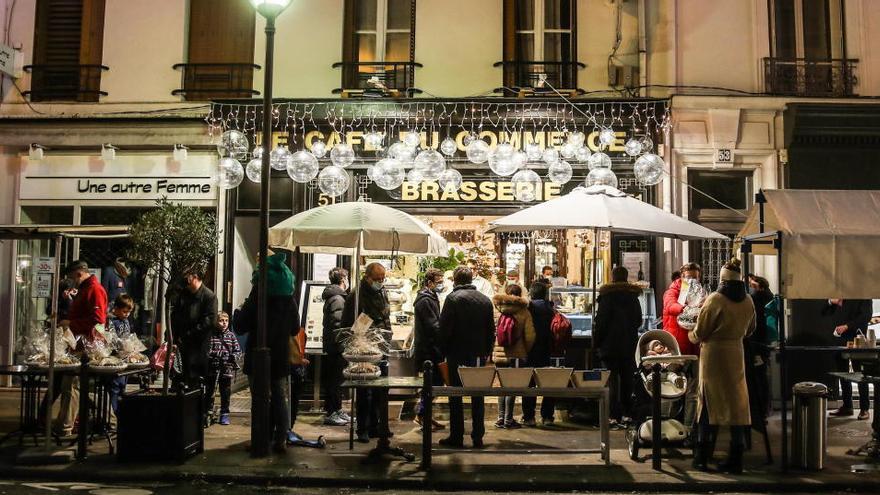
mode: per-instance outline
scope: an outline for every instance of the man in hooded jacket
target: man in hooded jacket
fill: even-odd
[[[343,381],[343,370],[346,364],[342,356],[342,351],[339,340],[339,330],[342,326],[342,318],[346,299],[348,295],[348,271],[340,267],[335,267],[329,273],[330,285],[326,287],[322,294],[322,300],[324,301],[322,326],[323,334],[323,349],[325,353],[323,370],[324,374],[324,390],[325,398],[324,402],[325,414],[324,425],[339,426],[348,424],[351,419],[342,409],[341,385]]]
[[[442,359],[439,347],[440,313],[440,303],[438,294],[444,291],[443,273],[440,269],[430,268],[425,272],[424,286],[418,293],[414,302],[413,355],[417,370],[421,370],[424,362],[428,359],[433,365],[433,379],[435,385],[442,385],[442,379],[437,365]],[[420,399],[417,409],[416,423],[421,427],[424,421],[423,414],[424,405]],[[431,425],[432,429],[439,429],[444,426],[431,418]]]

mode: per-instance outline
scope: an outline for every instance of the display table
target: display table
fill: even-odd
[[[537,387],[519,388],[504,388],[500,387],[480,388],[473,388],[442,386],[429,387],[431,396],[427,396],[423,393],[423,398],[426,418],[432,417],[432,398],[437,396],[454,397],[474,396],[478,397],[495,396],[547,397],[564,398],[597,399],[599,406],[599,415],[600,435],[599,448],[595,449],[564,450],[556,449],[507,449],[499,451],[492,451],[493,454],[533,453],[540,454],[600,454],[606,465],[610,465],[609,402],[609,391],[607,387],[597,388],[541,388]],[[431,469],[432,441],[432,428],[423,428],[423,456],[422,465],[424,469]],[[440,452],[468,452],[472,450],[458,449],[436,449]]]
[[[402,458],[410,462],[414,460],[416,456],[397,447],[393,447],[390,442],[390,437],[385,436],[385,432],[390,432],[389,425],[387,397],[389,389],[419,389],[423,387],[422,379],[414,377],[382,377],[372,380],[345,380],[340,387],[351,389],[371,389],[381,391],[385,402],[380,409],[380,436],[377,441],[377,446],[369,452],[366,462],[374,461],[385,455]],[[354,426],[356,414],[356,394],[352,392],[350,404],[350,415],[352,419],[349,426],[349,450],[353,450],[354,438]]]
[[[873,396],[873,401],[875,405],[875,412],[871,423],[872,431],[872,438],[865,444],[856,449],[847,452],[852,455],[857,455],[864,453],[869,457],[875,459],[880,459],[880,415],[877,414],[877,405],[880,405],[880,377],[876,376],[866,376],[862,373],[857,372],[853,373],[845,372],[830,372],[829,375],[850,383],[866,383],[874,385]]]
[[[6,376],[17,377],[21,380],[20,385],[20,404],[19,425],[17,429],[4,435],[0,440],[0,444],[13,437],[18,437],[21,446],[26,436],[31,436],[36,446],[38,441],[37,437],[44,432],[45,424],[40,422],[40,415],[41,403],[47,383],[47,370],[30,367],[23,365],[6,365],[0,367],[0,376]],[[55,371],[57,377],[69,372]],[[79,371],[74,369],[74,373]]]

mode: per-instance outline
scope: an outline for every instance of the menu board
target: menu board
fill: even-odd
[[[301,293],[300,308],[302,315],[301,327],[306,334],[305,350],[320,353],[323,349],[323,305],[322,294],[324,290],[329,284],[328,282],[309,280],[303,282]]]

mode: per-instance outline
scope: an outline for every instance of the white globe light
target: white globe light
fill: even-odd
[[[607,147],[614,143],[616,139],[615,132],[611,129],[605,128],[600,131],[599,136],[599,143],[604,146]]]
[[[573,143],[567,142],[560,149],[560,154],[563,158],[568,159],[572,159],[575,155],[578,148]]]
[[[545,164],[549,165],[559,160],[559,153],[556,149],[552,148],[548,148],[543,151],[542,158]]]
[[[373,148],[381,148],[383,143],[384,138],[382,134],[374,131],[367,133],[364,138],[366,144]]]
[[[311,153],[301,149],[293,154],[288,161],[287,172],[291,179],[298,183],[307,183],[317,176],[319,168],[318,159]]]
[[[262,146],[258,146],[253,149],[253,150],[251,154],[253,159],[260,159],[262,158],[263,150]]]
[[[597,185],[603,185],[618,188],[618,180],[613,171],[609,168],[593,168],[589,173],[585,180],[585,184],[587,187]]]
[[[476,139],[469,143],[466,148],[466,153],[468,160],[475,164],[485,163],[489,158],[489,146],[484,140]]]
[[[371,181],[376,182],[375,175],[376,169],[376,165],[374,164],[372,165],[371,165],[367,168],[366,173],[368,177]]]
[[[536,200],[539,196],[542,186],[542,182],[537,173],[532,170],[527,169],[518,171],[514,174],[511,180],[514,190],[514,195],[518,201],[529,202]]]
[[[421,183],[424,179],[421,172],[417,169],[413,168],[406,174],[406,182],[413,185],[417,185]]]
[[[434,181],[438,179],[440,175],[446,168],[446,162],[444,157],[439,152],[429,149],[420,152],[416,157],[414,163],[414,168],[420,171],[424,180]]]
[[[635,162],[633,170],[636,179],[643,184],[647,186],[655,185],[661,182],[663,178],[665,170],[665,162],[661,157],[655,154],[648,153],[639,157]]]
[[[516,150],[511,144],[507,143],[501,143],[496,147],[495,151],[496,157],[503,158],[512,157]]]
[[[248,179],[255,183],[260,183],[261,181],[262,160],[259,158],[254,158],[248,162],[245,168],[245,172]]]
[[[234,158],[228,157],[220,159],[217,180],[217,184],[220,189],[232,189],[240,185],[244,178],[245,172],[240,162]]]
[[[571,180],[573,173],[572,166],[567,161],[561,160],[548,166],[548,180],[557,184],[565,184]]]
[[[350,181],[348,174],[343,168],[335,165],[330,165],[321,170],[318,176],[318,181],[319,189],[326,195],[332,197],[340,196],[347,191]]]
[[[643,153],[647,153],[651,152],[653,148],[653,144],[654,144],[652,140],[649,136],[645,136],[641,138],[641,143],[642,145],[641,150]]]
[[[518,170],[524,167],[528,162],[528,157],[525,152],[519,151],[520,152],[515,152],[512,158]]]
[[[217,150],[221,157],[230,157],[238,160],[246,159],[249,149],[249,144],[246,136],[242,132],[235,130],[226,130],[221,136],[220,141],[217,146]]]
[[[417,148],[421,143],[421,138],[419,133],[415,131],[410,131],[404,136],[403,141],[405,144],[413,148]]]
[[[575,157],[574,155],[575,160],[582,163],[586,163],[588,161],[592,154],[591,150],[586,146],[581,145],[577,148],[575,152]]]
[[[340,143],[333,147],[330,152],[330,159],[333,164],[342,168],[346,168],[354,162],[355,158],[355,154],[350,144],[344,143]]]
[[[589,170],[600,168],[610,169],[612,165],[612,161],[608,155],[602,152],[598,152],[591,155],[587,161]]]
[[[576,131],[568,135],[568,142],[575,146],[575,147],[579,147],[583,145],[585,141],[585,136],[581,131]]]
[[[457,146],[455,140],[450,137],[446,137],[441,143],[439,147],[441,152],[445,155],[450,157],[454,155],[457,150]]]
[[[315,141],[312,145],[311,150],[310,150],[313,155],[318,158],[323,158],[326,154],[326,144],[322,141]]]
[[[388,148],[387,156],[397,160],[406,167],[414,160],[416,150],[403,142],[397,141]]]
[[[635,138],[630,138],[625,144],[625,151],[627,155],[633,157],[639,155],[642,151],[642,142]]]
[[[383,189],[390,190],[400,187],[405,179],[406,174],[404,169],[396,159],[384,158],[375,164],[374,179],[377,185]]]
[[[283,145],[277,145],[270,153],[270,165],[272,169],[279,170],[286,170],[288,160],[290,156],[290,153],[287,147]]]
[[[514,155],[508,155],[501,152],[500,148],[497,148],[489,154],[488,162],[491,170],[496,174],[500,176],[509,176],[515,173],[519,167],[518,161]]]
[[[528,143],[524,146],[524,150],[527,156],[530,161],[537,161],[541,159],[542,155],[542,149],[538,144],[534,143]]]
[[[466,147],[472,142],[479,139],[479,138],[477,134],[472,132],[467,135],[463,138],[463,143]]]
[[[463,180],[462,175],[459,171],[451,168],[448,168],[443,171],[438,179],[438,183],[442,191],[452,190],[456,191],[460,189]]]

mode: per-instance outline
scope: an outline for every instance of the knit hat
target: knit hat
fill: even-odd
[[[734,258],[729,262],[723,266],[720,272],[720,281],[741,281],[742,275],[740,266],[741,264],[740,260]]]
[[[269,296],[288,296],[294,294],[294,287],[295,279],[294,275],[286,263],[286,256],[283,252],[267,256],[267,266],[268,270],[267,279],[267,290]],[[252,275],[252,284],[257,285],[259,276],[259,266]]]

